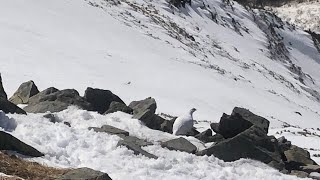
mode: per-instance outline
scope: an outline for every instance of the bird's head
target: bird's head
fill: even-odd
[[[192,108],[190,111],[190,114],[193,114],[197,109],[196,108]]]

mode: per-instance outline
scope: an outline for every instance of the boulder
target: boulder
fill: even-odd
[[[308,177],[313,179],[316,180],[320,180],[320,173],[315,172],[311,172],[313,173],[310,173]]]
[[[219,134],[219,123],[211,123],[210,126],[211,128],[214,132]]]
[[[220,120],[218,133],[222,135],[225,138],[231,138],[246,130],[252,126],[253,124],[250,122],[244,119],[241,115],[237,114],[232,115],[230,116],[224,113],[221,118]]]
[[[27,114],[26,112],[16,105],[4,98],[0,98],[0,110],[1,110],[6,113],[10,113],[15,114],[13,113],[20,114]]]
[[[141,148],[142,147],[138,145],[133,142],[129,141],[127,140],[129,139],[123,139],[125,140],[120,140],[117,145],[118,146],[123,146],[133,151],[135,155],[139,155],[140,154],[149,158],[155,159],[159,158],[158,157],[154,155],[149,153]]]
[[[139,147],[153,145],[153,143],[149,142],[145,141],[147,140],[140,139],[136,137],[132,136],[128,136],[120,135],[118,136],[120,137],[124,140],[123,141],[135,144],[139,146]]]
[[[129,107],[133,109],[133,111],[134,115],[146,112],[147,110],[151,113],[149,114],[154,114],[156,110],[157,106],[156,102],[154,98],[148,97],[150,98],[143,99],[145,100],[138,101],[134,101],[129,104]]]
[[[129,132],[125,131],[109,125],[104,125],[100,128],[95,127],[91,127],[87,128],[90,130],[92,129],[96,132],[104,132],[110,134],[118,135],[123,134],[121,135],[129,136]]]
[[[47,119],[52,123],[59,123],[60,121],[59,120],[54,114],[48,113],[49,114],[45,114],[43,117]]]
[[[318,172],[319,174],[320,170],[320,166],[318,165],[313,165],[309,164],[305,166],[301,166],[300,169],[300,170],[310,174],[310,173],[314,172]]]
[[[278,141],[279,146],[282,151],[283,152],[290,149],[291,145],[291,142],[287,140],[283,135],[282,137],[281,137],[277,139]]]
[[[196,138],[205,143],[214,142],[219,142],[223,140],[224,140],[223,136],[219,134],[214,134],[216,135],[212,136],[212,130],[210,129],[208,129],[204,131],[196,135],[195,134],[195,138]]]
[[[172,120],[164,120],[160,125],[160,129],[158,129],[164,132],[167,132],[171,134],[173,133],[173,125],[174,121]]]
[[[3,87],[1,73],[0,74],[0,98],[7,99],[7,95]]]
[[[21,84],[18,89],[14,94],[9,100],[15,104],[28,104],[29,100],[29,98],[39,93],[39,91],[37,87],[33,81],[29,81]]]
[[[124,103],[114,101],[112,102],[111,103],[109,109],[105,112],[103,113],[106,114],[113,113],[119,111],[129,114],[133,114],[133,109],[124,104]]]
[[[281,152],[278,146],[277,140],[272,136],[267,136],[265,130],[255,125],[234,137],[229,139],[224,140],[206,149],[195,154],[198,155],[208,155],[208,156],[212,155],[216,157],[225,161],[229,162],[237,160],[241,158],[248,158],[257,160],[265,163],[281,171],[284,167],[284,164],[282,158]]]
[[[169,149],[170,150],[174,150],[181,151],[189,153],[195,153],[197,151],[197,147],[184,138],[183,137],[179,137],[181,138],[174,139],[164,142],[161,143],[161,146]]]
[[[24,143],[18,139],[11,135],[5,132],[1,131],[0,132],[0,150],[6,150],[15,151],[23,155],[34,157],[40,157],[45,155],[43,154],[34,148]]]
[[[35,95],[35,97],[30,98],[29,103],[30,101],[29,105],[24,108],[25,111],[32,113],[58,112],[67,109],[68,107],[73,105],[85,110],[92,110],[92,105],[79,95],[79,94],[76,90],[72,89],[67,89],[58,91],[57,92],[55,88],[52,88],[45,90],[45,92],[41,92],[37,95]]]
[[[301,171],[300,171],[295,170],[291,171],[290,175],[293,175],[301,178],[305,178],[308,177],[309,174],[305,172]]]
[[[80,168],[76,169],[69,171],[58,178],[56,179],[59,180],[112,180],[109,176],[108,174],[88,168]]]
[[[99,89],[95,89],[88,87],[85,92],[84,99],[85,97],[85,100],[93,105],[93,111],[96,111],[101,114],[105,113],[110,107],[110,104],[113,102],[118,102],[124,104],[125,104],[119,97],[108,90]]]
[[[299,170],[300,168],[300,166],[311,165],[318,165],[310,158],[310,154],[308,151],[294,145],[292,145],[289,150],[284,151],[284,154],[286,158],[286,169],[291,170]]]
[[[242,108],[238,107],[235,107],[231,115],[239,114],[242,118],[252,123],[252,124],[257,126],[263,129],[268,133],[268,130],[270,122],[266,119],[251,112],[247,109]]]

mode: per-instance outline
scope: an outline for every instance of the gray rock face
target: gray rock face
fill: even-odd
[[[308,177],[309,174],[305,172],[301,171],[300,171],[295,170],[291,171],[290,175],[294,175],[301,178],[305,178]]]
[[[237,160],[241,158],[248,158],[258,160],[267,164],[277,169],[282,170],[284,167],[280,150],[278,146],[277,141],[273,136],[267,136],[266,132],[258,126],[253,126],[248,129],[234,137],[220,142],[217,144],[197,153],[197,155],[213,155],[218,158],[223,160],[229,162]]]
[[[207,130],[196,135],[195,134],[195,138],[196,138],[205,143],[212,142],[216,142],[218,139],[217,138],[212,136],[212,132],[211,129],[207,129]]]
[[[129,114],[133,114],[133,109],[120,102],[116,102],[114,101],[112,102],[111,103],[109,109],[105,112],[103,113],[106,114],[113,113],[119,111]]]
[[[156,102],[154,98],[148,97],[150,98],[143,99],[145,100],[138,101],[134,101],[129,104],[129,107],[133,109],[135,115],[136,114],[143,113],[148,110],[150,111],[150,114],[154,114],[156,110],[157,106]]]
[[[93,105],[93,111],[96,111],[100,113],[101,114],[105,113],[109,108],[111,103],[114,102],[118,102],[124,104],[125,104],[118,96],[114,94],[110,91],[109,90],[95,89],[88,87],[85,92],[85,94],[84,96],[85,100]]]
[[[7,95],[3,87],[2,79],[1,74],[0,72],[0,98],[2,98],[7,99]]]
[[[164,142],[161,143],[161,146],[164,147],[168,148],[170,150],[176,150],[191,153],[195,153],[197,151],[197,147],[184,138],[180,137],[180,138],[175,139]]]
[[[313,165],[309,164],[309,165],[299,167],[302,169],[300,170],[308,173],[317,172],[319,173],[320,171],[320,166],[318,165]]]
[[[235,107],[231,115],[239,114],[242,118],[252,123],[252,124],[257,126],[263,129],[268,133],[268,130],[270,122],[266,119],[253,113],[246,109],[238,107]]]
[[[310,153],[307,151],[301,148],[294,145],[292,145],[289,150],[284,151],[284,154],[286,158],[286,166],[288,170],[299,170],[300,168],[300,166],[311,165],[316,165],[316,164],[310,157]]]
[[[244,131],[252,126],[252,123],[248,121],[243,118],[238,114],[232,115],[230,116],[224,113],[220,120],[218,133],[222,135],[225,138],[231,138],[235,136]]]
[[[125,131],[109,125],[104,125],[100,128],[94,127],[89,127],[89,130],[93,129],[96,132],[104,132],[110,134],[120,135],[121,134],[127,136],[129,136],[129,132]]]
[[[0,150],[8,150],[15,151],[23,155],[34,157],[40,157],[45,155],[43,154],[34,148],[24,143],[18,139],[13,136],[2,131],[0,131]]]
[[[70,171],[61,176],[62,177],[57,178],[57,180],[112,180],[109,176],[108,174],[88,168],[79,168]]]
[[[51,123],[59,123],[60,121],[59,120],[54,114],[48,113],[49,114],[45,114],[43,117],[48,119]]]
[[[131,136],[127,136],[119,135],[123,140],[123,141],[127,142],[132,143],[139,146],[140,147],[144,146],[153,145],[153,143],[145,141],[145,140],[137,138],[138,137]]]
[[[0,110],[1,110],[5,113],[10,113],[15,114],[13,113],[20,114],[27,114],[27,113],[16,105],[4,98],[0,98]]]
[[[43,92],[38,93],[40,94],[34,96],[34,97],[30,98],[28,106],[23,109],[26,111],[32,113],[44,113],[49,111],[50,112],[58,112],[67,109],[69,105],[70,106],[73,105],[86,110],[92,110],[92,105],[86,101],[85,100],[84,98],[80,97],[79,93],[76,90],[72,89],[67,89],[59,91],[58,90],[57,92],[55,88],[51,88],[46,90]]]
[[[29,98],[39,93],[39,91],[37,87],[33,81],[27,81],[29,82],[22,83],[19,87],[18,89],[14,94],[9,100],[15,104],[28,104],[29,100]]]
[[[140,154],[149,158],[155,159],[159,158],[158,157],[154,155],[149,153],[141,148],[142,147],[138,145],[131,141],[127,139],[123,139],[118,142],[117,146],[124,146],[129,149],[133,151],[135,155],[140,155]]]

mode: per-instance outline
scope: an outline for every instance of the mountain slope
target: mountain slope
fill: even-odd
[[[314,46],[311,36],[299,28],[295,28],[267,11],[246,9],[234,1],[219,1],[193,0],[191,6],[176,8],[164,0],[154,1],[141,0],[119,1],[90,0],[84,1],[74,0],[66,1],[58,0],[54,1],[34,0],[30,1],[10,0],[3,3],[0,9],[0,71],[3,77],[3,83],[10,96],[20,83],[31,79],[35,81],[40,89],[52,86],[59,88],[74,88],[83,92],[87,86],[109,89],[123,98],[127,103],[150,96],[154,97],[158,103],[158,113],[162,112],[173,115],[180,115],[195,106],[199,111],[193,116],[199,123],[195,125],[200,131],[208,128],[211,122],[217,122],[223,112],[229,113],[234,106],[241,106],[269,119],[273,130],[269,133],[281,135],[283,129],[290,128],[293,132],[320,126],[319,102],[320,80],[320,54]],[[77,124],[85,123],[76,127],[72,133],[59,125],[53,126],[54,131],[40,132],[30,130],[39,128],[50,129],[52,124],[42,124],[40,115],[30,115],[37,123],[26,124],[31,119],[13,114],[19,125],[13,134],[48,154],[46,158],[38,160],[65,166],[81,166],[85,165],[105,171],[111,169],[115,171],[111,176],[121,179],[127,179],[134,174],[142,179],[151,177],[168,178],[178,173],[184,174],[186,169],[197,174],[189,179],[200,179],[206,177],[216,177],[220,170],[214,170],[216,163],[224,167],[221,176],[229,174],[228,168],[241,173],[244,169],[253,168],[252,164],[244,160],[235,163],[225,164],[212,157],[201,158],[179,153],[180,158],[177,163],[174,156],[158,146],[152,147],[148,150],[164,158],[157,161],[145,160],[152,170],[141,166],[140,160],[123,149],[115,149],[115,137],[85,131],[88,126],[99,125],[104,122],[122,121],[123,125],[115,123],[140,137],[147,137],[156,132],[140,127],[138,121],[128,125],[123,121],[131,119],[120,114],[105,118],[95,114],[72,109],[58,115]],[[125,171],[120,172],[120,168],[127,161],[120,161],[119,168],[114,164],[104,166],[94,163],[94,156],[105,157],[102,161],[106,164],[116,160],[110,157],[120,154],[123,158],[130,157],[130,162],[134,167],[126,165]],[[297,144],[318,140],[319,136],[305,137],[289,133],[287,138]],[[254,174],[255,178],[265,177],[265,173],[259,174],[266,167],[260,164],[257,168],[240,177],[245,178]],[[112,145],[108,148],[95,141],[89,143],[93,137]],[[318,143],[309,143],[302,146],[306,148],[320,149]],[[55,131],[64,132],[57,139],[45,138],[56,136]],[[288,178],[268,169],[273,176]],[[93,154],[76,159],[87,151]],[[170,135],[157,135],[161,138],[174,138]],[[52,143],[52,147],[43,147],[46,141]],[[202,172],[203,167],[209,167],[208,171]],[[91,146],[96,146],[93,152],[89,150]],[[178,167],[186,162],[189,166]],[[155,136],[150,140],[159,141]],[[197,163],[203,164],[193,169]],[[76,146],[85,146],[78,150]],[[313,155],[319,153],[312,150]],[[72,119],[79,118],[79,122]],[[166,160],[165,155],[171,157]],[[134,172],[141,168],[141,172]],[[237,177],[230,175],[230,179]],[[83,143],[80,137],[85,138]],[[138,129],[144,134],[139,134]]]

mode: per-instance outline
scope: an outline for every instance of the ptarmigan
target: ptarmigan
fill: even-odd
[[[192,108],[187,115],[185,115],[178,117],[175,121],[173,125],[173,134],[176,135],[185,135],[192,130],[193,126],[193,113],[197,110],[194,108]]]

